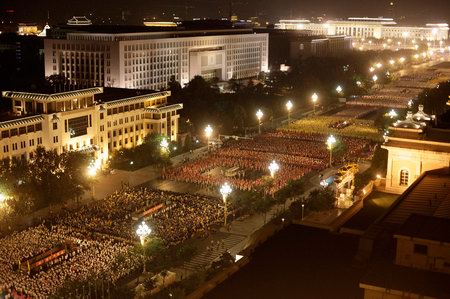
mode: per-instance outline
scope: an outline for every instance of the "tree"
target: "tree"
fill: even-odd
[[[174,75],[172,75],[168,84],[169,89],[171,92],[170,102],[175,103],[179,102],[181,99],[182,88],[180,83],[177,81]]]
[[[320,211],[332,209],[334,207],[335,199],[336,201],[333,190],[330,189],[332,188],[326,188],[324,189],[316,189],[310,192],[310,193],[307,199],[307,206],[310,210],[315,211]]]

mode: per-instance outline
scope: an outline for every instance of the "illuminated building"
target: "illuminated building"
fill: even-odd
[[[28,159],[37,146],[43,146],[48,150],[52,149],[59,153],[70,151],[87,151],[92,152],[101,164],[105,163],[113,151],[125,148],[131,148],[142,143],[143,139],[149,134],[158,133],[167,136],[173,141],[177,141],[179,110],[183,108],[182,104],[167,105],[167,99],[170,95],[170,91],[156,92],[141,90],[96,87],[92,88],[60,92],[45,93],[6,91],[2,93],[3,97],[11,99],[12,103],[12,114],[7,118],[0,121],[0,159],[8,157],[16,157]]]
[[[419,106],[419,111],[414,115],[409,111],[405,120],[397,121],[393,126],[389,128],[390,133],[385,138],[385,143],[381,146],[389,151],[386,180],[386,192],[401,193],[407,189],[421,174],[429,170],[444,168],[450,167],[450,130],[432,128],[428,123],[433,119],[423,112],[423,106]]]
[[[62,74],[69,80],[71,84],[85,86],[101,86],[140,89],[149,89],[156,90],[165,89],[172,78],[184,85],[197,75],[210,79],[216,77],[220,80],[226,81],[233,78],[238,79],[255,77],[262,71],[268,71],[268,34],[262,33],[255,33],[251,30],[222,29],[218,30],[174,30],[168,27],[165,32],[151,27],[103,26],[86,26],[76,28],[60,36],[53,28],[52,34],[58,38],[45,39],[45,75]]]
[[[345,20],[332,20],[322,23],[313,23],[308,20],[281,20],[274,27],[280,29],[308,30],[317,35],[344,35],[351,36],[355,38],[373,38],[380,39],[397,38],[401,39],[403,38],[434,41],[437,40],[448,40],[448,35],[449,27],[446,23],[428,24],[424,26],[400,26],[391,18],[365,18],[356,17]]]

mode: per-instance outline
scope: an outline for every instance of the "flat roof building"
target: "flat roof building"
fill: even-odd
[[[304,30],[309,30],[318,35],[344,35],[351,36],[355,38],[374,38],[378,39],[399,38],[415,39],[432,41],[447,40],[449,28],[448,24],[444,23],[426,24],[423,26],[400,26],[391,18],[386,18],[352,17],[345,20],[331,20],[321,23],[313,23],[308,20],[281,20],[274,26],[279,29]]]
[[[0,159],[11,157],[30,158],[37,146],[43,146],[48,150],[52,149],[59,153],[70,151],[92,151],[99,165],[106,163],[112,151],[139,146],[148,134],[155,133],[164,135],[173,141],[177,141],[179,115],[177,111],[183,108],[182,104],[167,105],[167,97],[171,95],[169,91],[157,92],[146,90],[139,90],[95,87],[61,92],[32,92],[4,91],[1,96],[11,99],[12,105],[12,110],[8,117],[0,117]]]
[[[44,43],[45,61],[45,75],[63,74],[71,84],[90,87],[97,86],[158,90],[166,88],[172,78],[184,85],[194,77],[200,75],[207,79],[216,78],[225,81],[233,78],[238,79],[253,77],[268,69],[268,33],[254,33],[252,29],[182,30],[170,28],[163,29],[141,26],[74,26],[70,28],[54,29]]]

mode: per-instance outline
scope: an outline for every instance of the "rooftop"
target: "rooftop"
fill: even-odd
[[[75,97],[90,96],[103,92],[103,87],[93,87],[91,88],[87,88],[71,90],[60,92],[35,92],[37,91],[32,92],[14,91],[3,91],[2,96],[6,98],[16,98],[32,100],[44,102],[53,101],[63,100]]]
[[[418,238],[429,240],[434,240],[434,241],[450,243],[450,218],[445,218],[412,214],[401,227],[397,230],[396,235],[403,236]],[[450,184],[448,187],[450,188]]]
[[[100,103],[101,102],[105,103],[108,102],[129,98],[156,93],[155,91],[151,90],[130,89],[105,87],[104,89],[103,87],[103,93],[97,94],[95,96],[95,101]]]
[[[177,27],[162,27],[144,26],[122,25],[98,25],[76,26],[63,25],[52,27],[47,35],[50,38],[66,38],[71,39],[73,36],[80,40],[80,37],[87,37],[91,35],[104,35],[114,37],[113,40],[119,40],[125,37],[129,39],[132,37],[149,39],[166,38],[204,36],[223,35],[252,34],[255,32],[251,29],[240,29],[230,28],[227,26],[203,26],[201,23],[196,26],[192,25]]]
[[[373,223],[365,233],[364,237],[370,239],[375,239],[383,231],[389,231],[393,233],[403,225],[412,214],[416,214],[425,216],[446,217],[450,217],[446,211],[450,210],[450,174],[445,170],[436,170],[424,173],[405,191],[377,221]]]
[[[360,287],[368,286],[384,288],[385,290],[396,291],[400,291],[402,294],[409,293],[409,295],[414,294],[436,298],[448,298],[450,295],[450,275],[448,274],[433,272],[390,264],[381,263],[372,266],[368,272],[360,281]]]

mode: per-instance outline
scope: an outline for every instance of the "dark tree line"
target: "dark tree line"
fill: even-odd
[[[29,161],[19,158],[7,158],[0,161],[0,188],[1,192],[7,195],[9,205],[15,213],[22,215],[28,212],[54,204],[65,202],[65,201],[75,199],[83,194],[85,190],[89,189],[89,179],[86,174],[91,158],[89,155],[79,152],[69,152],[58,155],[55,151],[51,151],[46,150],[42,147],[38,147],[34,152],[32,157]]]

